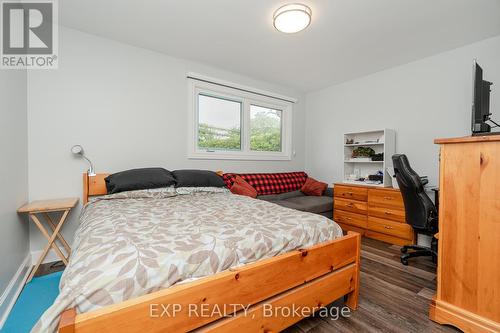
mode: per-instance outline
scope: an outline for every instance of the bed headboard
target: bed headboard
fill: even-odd
[[[87,173],[83,173],[83,202],[85,205],[88,201],[89,197],[103,195],[107,195],[107,189],[105,183],[105,178],[111,174],[109,173],[98,173],[94,176],[90,176],[89,177]],[[221,176],[225,173],[222,171],[215,172]]]
[[[103,195],[107,194],[107,191],[104,179],[110,174],[108,173],[99,173],[94,176],[90,176],[86,173],[83,173],[83,202],[85,205],[88,201],[89,197],[94,196]]]

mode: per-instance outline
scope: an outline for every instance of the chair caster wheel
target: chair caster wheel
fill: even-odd
[[[405,247],[401,247],[400,251],[402,252],[400,253],[407,253],[408,249]]]
[[[401,263],[406,266],[407,266],[409,262],[408,263],[408,259],[404,258],[401,258]]]

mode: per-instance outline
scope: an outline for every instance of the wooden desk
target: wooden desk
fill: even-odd
[[[430,318],[438,323],[454,325],[465,332],[500,332],[500,135],[495,136],[440,139],[434,142],[441,145],[440,166],[440,196],[437,286],[437,291],[430,308]]]
[[[67,266],[71,248],[60,232],[61,229],[70,211],[78,202],[79,198],[66,198],[64,199],[44,200],[34,201],[19,208],[17,212],[20,213],[28,213],[30,218],[35,224],[48,241],[47,245],[44,249],[38,261],[29,276],[27,282],[31,281],[31,280],[52,247],[56,253]],[[56,213],[61,211],[62,215],[57,223],[55,223],[49,213]],[[62,253],[55,240],[58,239],[67,252],[67,256]],[[52,231],[51,235],[42,223],[43,217]]]

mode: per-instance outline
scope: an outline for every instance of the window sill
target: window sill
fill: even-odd
[[[290,154],[282,153],[277,154],[271,153],[256,153],[252,154],[238,153],[211,152],[210,152],[196,152],[188,154],[188,159],[195,159],[218,160],[243,160],[266,161],[289,161],[292,159]]]

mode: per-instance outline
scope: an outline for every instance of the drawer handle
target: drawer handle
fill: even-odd
[[[387,196],[383,198],[386,200],[393,200],[393,198],[391,197],[387,197]]]
[[[351,218],[349,217],[345,217],[346,220],[351,220]]]
[[[392,215],[392,213],[387,211],[385,211],[384,214],[387,215]]]
[[[393,227],[385,225],[384,228],[387,229],[393,229]]]
[[[352,207],[350,208],[354,207],[353,203],[348,203],[350,204],[346,204],[346,207]]]

